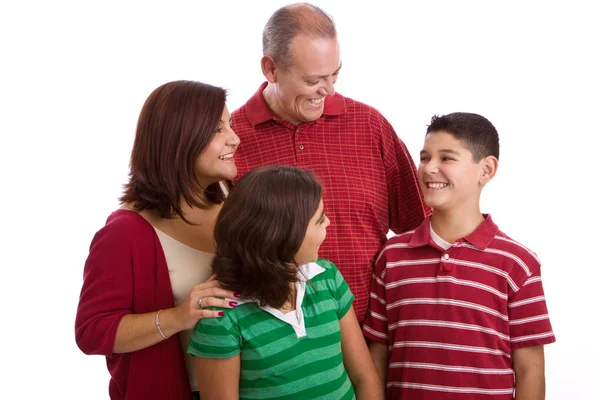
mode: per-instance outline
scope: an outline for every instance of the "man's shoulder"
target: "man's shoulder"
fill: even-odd
[[[384,118],[380,111],[374,107],[370,105],[355,99],[348,97],[342,96],[346,104],[347,113],[367,113],[376,117]]]

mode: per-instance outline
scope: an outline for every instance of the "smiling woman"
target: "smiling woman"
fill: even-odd
[[[204,310],[208,306],[235,307],[235,302],[221,299],[235,297],[233,292],[221,289],[211,275],[210,263],[214,255],[213,232],[214,222],[225,196],[223,182],[233,179],[238,171],[232,157],[240,141],[231,128],[223,89],[194,81],[175,81],[160,86],[147,99],[140,114],[130,165],[130,179],[121,198],[122,207],[110,215],[105,225],[94,237],[84,271],[84,278],[76,318],[76,341],[81,350],[87,354],[105,355],[111,377],[109,391],[111,399],[140,399],[193,398],[190,392],[198,390],[193,363],[183,350],[187,348],[191,329],[202,318],[221,317],[223,312]]]

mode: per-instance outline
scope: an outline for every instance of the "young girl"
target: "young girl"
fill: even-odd
[[[309,172],[290,167],[270,166],[253,170],[244,175],[234,187],[218,217],[215,229],[217,252],[212,264],[213,269],[224,288],[237,292],[242,299],[235,309],[225,309],[223,318],[200,320],[192,335],[188,352],[194,356],[201,399],[269,399],[274,398],[317,399],[383,399],[383,389],[369,354],[352,306],[353,296],[343,278],[333,263],[318,257],[319,247],[325,238],[329,221],[324,211],[320,185]]]

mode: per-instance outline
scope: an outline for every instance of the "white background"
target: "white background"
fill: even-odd
[[[142,103],[154,88],[166,82],[181,79],[198,80],[228,88],[231,112],[245,102],[263,81],[260,69],[262,27],[272,12],[286,1],[218,1],[205,2],[99,1],[36,1],[2,2],[0,6],[0,108],[1,239],[0,320],[2,378],[0,398],[107,399],[108,376],[103,357],[83,355],[74,343],[74,319],[89,242],[116,205],[126,178],[135,125]],[[333,16],[339,29],[343,66],[337,86],[338,92],[376,107],[388,118],[416,160],[431,115],[456,111],[478,112],[493,121],[501,136],[500,172],[484,192],[482,206],[509,235],[536,251],[542,260],[546,297],[558,342],[546,348],[547,398],[553,400],[597,398],[598,352],[595,324],[600,261],[594,252],[597,247],[597,162],[600,144],[599,14],[592,1],[534,2],[443,1],[393,2],[373,1],[322,1],[317,3]]]

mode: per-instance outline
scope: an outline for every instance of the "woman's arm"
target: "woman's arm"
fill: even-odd
[[[383,387],[376,369],[373,363],[352,306],[340,321],[342,349],[344,364],[354,387],[357,399],[384,400],[384,394]]]
[[[545,399],[545,385],[544,362],[544,353],[543,346],[535,346],[517,349],[512,352],[513,364],[513,368],[515,373],[516,393],[515,400],[541,400]]]
[[[238,353],[236,356],[224,359],[195,357],[194,361],[197,377],[200,396],[201,400],[239,400],[240,357]]]
[[[211,307],[232,308],[233,304],[228,300],[218,299],[217,297],[234,298],[233,292],[221,289],[213,274],[209,281],[195,285],[185,301],[178,306],[160,311],[159,322],[162,333],[169,337],[183,330],[192,329],[201,318],[219,317],[223,315],[223,311],[213,310],[205,310],[204,307]],[[118,326],[113,349],[113,353],[127,353],[146,348],[164,340],[156,325],[157,312],[140,314],[130,314],[123,316]],[[197,305],[198,299],[202,299],[203,309],[198,309]]]

